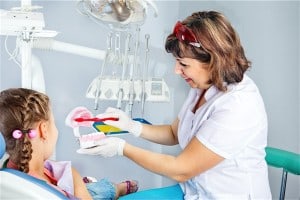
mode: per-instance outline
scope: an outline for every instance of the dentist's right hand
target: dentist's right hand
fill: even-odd
[[[117,121],[109,120],[104,121],[105,124],[113,126],[118,128],[124,131],[128,131],[128,132],[133,134],[134,136],[139,137],[142,131],[142,126],[141,122],[135,121],[130,118],[125,112],[119,109],[108,107],[104,113],[97,115],[98,118],[108,118],[112,117],[114,118],[118,118],[118,120]]]
[[[123,156],[123,153],[126,142],[123,139],[115,137],[107,137],[105,138],[100,140],[96,142],[96,146],[95,146],[91,148],[81,148],[77,150],[77,153],[81,154],[94,155],[99,155],[105,157],[112,157],[117,155],[122,156]]]

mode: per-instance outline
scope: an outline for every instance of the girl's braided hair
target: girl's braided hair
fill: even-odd
[[[32,145],[28,134],[24,134],[21,138],[17,139],[12,136],[12,132],[15,130],[29,130],[34,129],[38,122],[43,121],[49,120],[49,100],[48,96],[44,94],[30,89],[20,88],[13,88],[5,90],[0,93],[0,131],[3,135],[5,139],[6,145],[6,151],[9,155],[9,159],[16,164],[19,170],[26,173],[29,172],[29,162],[32,157]]]

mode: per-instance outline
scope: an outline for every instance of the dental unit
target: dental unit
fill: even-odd
[[[108,1],[82,0],[78,1],[77,10],[80,14],[87,16],[94,21],[107,25],[111,30],[107,37],[107,50],[100,50],[59,41],[52,39],[59,33],[55,31],[44,30],[45,24],[42,12],[34,12],[41,6],[32,6],[30,0],[22,0],[20,8],[13,8],[9,11],[1,10],[1,18],[0,35],[12,36],[16,36],[16,48],[11,55],[6,47],[6,50],[14,61],[21,67],[22,73],[22,87],[36,89],[42,92],[46,91],[44,80],[42,67],[37,57],[32,54],[32,48],[58,51],[92,58],[102,60],[102,62],[99,74],[89,85],[86,92],[86,97],[94,99],[95,103],[94,109],[98,110],[100,100],[116,101],[116,107],[124,110],[130,115],[132,115],[133,102],[141,102],[141,110],[144,110],[145,101],[156,102],[168,102],[170,99],[170,92],[168,87],[163,78],[157,77],[147,77],[149,61],[149,35],[145,36],[146,49],[146,53],[144,64],[139,54],[140,40],[139,35],[140,27],[144,22],[148,6],[152,7],[157,17],[157,9],[154,3],[150,0],[120,1],[116,0]],[[121,72],[120,76],[103,74],[109,64],[120,66]],[[135,27],[136,36],[134,40],[131,40],[131,27]],[[135,42],[134,47],[134,52],[130,52],[131,47],[131,43]],[[17,61],[17,55],[21,55],[20,61]],[[122,39],[125,39],[125,44],[122,45]],[[143,74],[138,74],[139,70]],[[128,102],[125,106],[123,102]],[[145,67],[141,67],[142,63]],[[122,46],[125,46],[123,51]],[[129,71],[128,75],[125,73]]]

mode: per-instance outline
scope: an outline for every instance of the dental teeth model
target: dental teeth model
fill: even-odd
[[[106,137],[104,133],[102,132],[97,132],[89,134],[85,135],[81,135],[83,136],[79,137],[80,147],[83,148],[90,148],[96,146],[97,146],[97,141],[98,141]]]
[[[81,148],[90,148],[96,146],[98,141],[106,137],[104,133],[102,132],[94,132],[89,134],[81,135],[79,131],[79,127],[81,126],[88,127],[92,127],[93,121],[99,119],[94,118],[92,114],[87,108],[83,107],[76,107],[70,112],[66,118],[65,122],[67,126],[73,128],[73,132],[74,136],[78,139]],[[79,120],[77,119],[81,119],[81,120]],[[84,120],[82,120],[82,119],[86,119]]]

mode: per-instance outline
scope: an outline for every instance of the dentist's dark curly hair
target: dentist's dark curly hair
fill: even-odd
[[[6,151],[8,154],[11,161],[16,164],[19,170],[26,173],[29,171],[29,162],[32,157],[32,145],[30,139],[27,134],[23,134],[22,138],[16,139],[11,135],[14,130],[29,130],[33,128],[39,122],[43,120],[48,122],[49,118],[49,114],[50,110],[49,105],[49,100],[48,96],[39,92],[30,89],[20,88],[13,88],[5,90],[0,93],[0,131],[3,135],[6,143]]]

